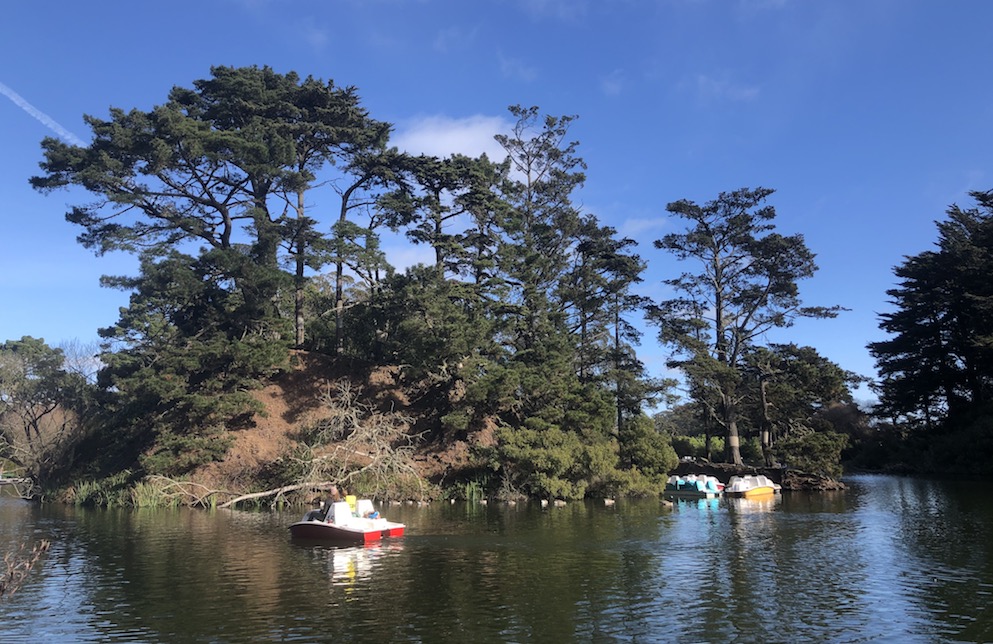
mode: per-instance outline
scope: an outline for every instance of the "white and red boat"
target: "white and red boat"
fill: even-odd
[[[332,503],[326,513],[322,510],[309,511],[301,521],[292,524],[289,528],[292,537],[299,539],[332,541],[354,543],[365,543],[378,541],[384,538],[404,536],[405,524],[388,521],[380,516],[369,499],[356,500],[355,507],[346,501]]]

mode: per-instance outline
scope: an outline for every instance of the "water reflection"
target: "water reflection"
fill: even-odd
[[[396,556],[402,553],[404,546],[402,540],[397,539],[386,542],[380,542],[351,546],[329,546],[318,541],[298,540],[293,540],[294,544],[309,551],[314,565],[324,571],[328,580],[333,584],[339,583],[353,586],[357,581],[368,578],[380,568],[387,557]]]
[[[721,498],[700,499],[684,498],[673,498],[671,501],[673,511],[681,511],[692,510],[697,511],[716,511],[720,508]]]
[[[872,494],[866,492],[859,509],[859,513],[872,519],[863,523],[875,553],[889,563],[887,592],[900,598],[903,617],[940,636],[968,641],[989,641],[993,632],[993,616],[990,572],[993,568],[993,508],[982,491],[972,482],[942,482],[884,477],[867,477],[859,483],[874,490]]]
[[[770,512],[783,503],[783,496],[776,494],[762,497],[751,498],[729,497],[724,500],[730,511],[738,514]]]
[[[784,495],[761,499],[684,499],[667,508],[657,500],[618,500],[616,506],[577,502],[562,508],[464,504],[390,508],[390,516],[408,525],[406,537],[353,548],[293,542],[286,529],[299,512],[94,511],[0,500],[0,538],[4,546],[27,537],[52,539],[52,550],[32,581],[0,609],[0,641],[49,639],[72,641],[587,641],[757,642],[762,641],[993,641],[993,507],[978,490],[953,484],[886,477],[861,477],[841,493]]]

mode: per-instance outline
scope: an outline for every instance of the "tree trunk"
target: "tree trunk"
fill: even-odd
[[[763,456],[766,467],[772,467],[771,436],[771,420],[769,416],[769,404],[767,394],[767,381],[763,378],[760,383],[760,387],[762,411],[763,416],[761,430],[761,444]]]
[[[727,439],[726,446],[726,458],[729,462],[739,466],[744,465],[740,453],[740,439],[737,425],[736,412],[732,399],[732,395],[727,393],[722,393],[723,413]]]
[[[296,348],[302,348],[305,340],[304,301],[305,267],[305,259],[306,245],[304,231],[302,227],[298,232],[295,261],[296,265],[295,280],[295,344]],[[302,221],[304,214],[304,193],[300,190],[297,194],[297,219]]]
[[[304,289],[305,279],[304,274],[303,243],[301,240],[296,261],[295,292],[295,346],[302,349],[305,339],[304,298]]]
[[[616,430],[619,435],[622,427],[623,418],[621,396],[620,355],[620,328],[619,330],[620,318],[618,296],[615,294],[614,303],[614,368],[616,376],[615,393],[616,419]],[[584,320],[584,337],[585,335],[585,318]]]

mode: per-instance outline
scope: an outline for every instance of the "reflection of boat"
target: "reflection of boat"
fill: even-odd
[[[782,501],[782,495],[770,494],[749,497],[727,498],[725,501],[730,509],[737,513],[745,514],[770,512],[776,508]]]
[[[361,545],[333,548],[326,551],[330,565],[329,573],[333,582],[340,582],[353,583],[357,580],[369,576],[381,562],[382,557],[395,549],[401,547],[397,541],[395,545],[385,546],[383,541],[376,541]]]
[[[781,491],[781,486],[773,482],[766,475],[746,475],[742,476],[732,476],[728,483],[723,490],[727,496],[750,498],[774,494]]]
[[[404,524],[387,521],[374,508],[371,500],[361,499],[356,502],[354,507],[347,501],[332,503],[325,514],[321,511],[309,511],[302,520],[291,525],[289,528],[292,538],[315,540],[360,543],[376,541],[388,537],[398,537],[403,535],[405,528]]]
[[[692,510],[699,511],[718,511],[721,506],[721,500],[719,497],[707,498],[700,497],[698,498],[682,497],[674,496],[672,508],[676,511]]]
[[[664,489],[664,496],[684,498],[715,498],[720,495],[725,486],[714,476],[692,474],[683,476],[674,475],[669,478]]]

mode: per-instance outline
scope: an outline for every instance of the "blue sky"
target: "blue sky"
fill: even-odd
[[[570,130],[588,167],[586,186],[576,196],[583,209],[639,242],[638,252],[650,265],[641,291],[656,298],[666,295],[660,281],[684,268],[652,246],[652,241],[679,228],[664,207],[678,198],[704,203],[723,191],[762,186],[772,188],[778,232],[803,234],[821,270],[800,286],[805,304],[851,308],[835,320],[804,322],[772,339],[810,345],[848,370],[875,375],[865,343],[882,338],[877,315],[888,309],[885,291],[894,285],[892,268],[935,243],[935,222],[952,202],[971,207],[968,191],[993,189],[993,87],[991,83],[993,2],[978,0],[473,0],[179,0],[167,3],[103,0],[91,3],[38,0],[6,6],[0,29],[0,193],[4,231],[0,237],[0,341],[32,334],[52,344],[96,341],[96,328],[114,323],[127,295],[98,287],[99,275],[134,273],[134,259],[121,255],[95,256],[74,241],[79,231],[63,220],[67,205],[88,199],[80,192],[35,193],[28,184],[41,158],[39,143],[44,136],[89,140],[83,114],[106,117],[110,107],[147,109],[165,101],[169,88],[209,77],[211,65],[262,65],[355,86],[372,117],[395,123],[394,144],[413,152],[498,154],[492,135],[509,127],[509,104],[538,105],[545,114],[579,116]],[[662,374],[666,356],[648,329],[640,352],[655,374]],[[389,247],[396,264],[415,262],[421,252],[396,241]]]

